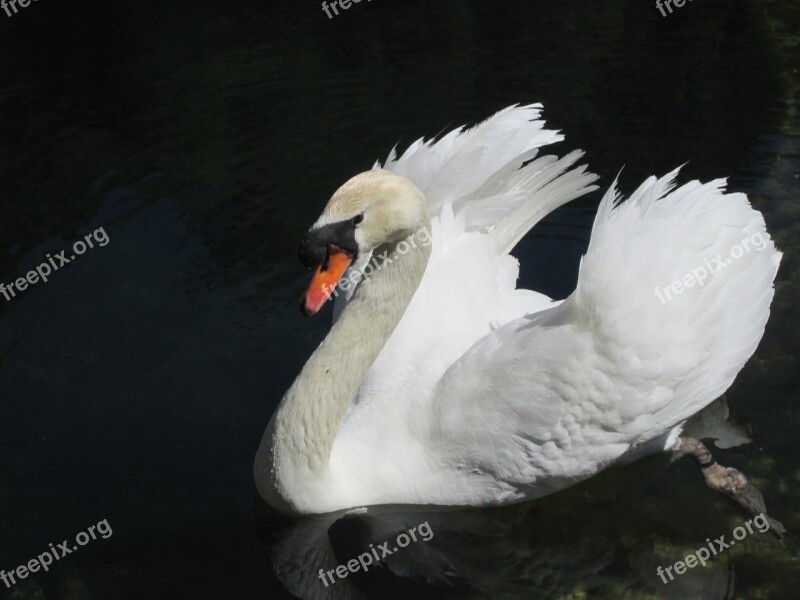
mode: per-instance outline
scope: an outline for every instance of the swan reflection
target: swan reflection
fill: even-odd
[[[259,520],[267,552],[276,576],[289,593],[301,599],[432,598],[568,598],[590,596],[594,598],[684,598],[724,599],[734,590],[733,553],[717,555],[707,568],[695,568],[665,584],[656,576],[656,567],[672,565],[702,543],[707,534],[726,532],[726,521],[705,518],[696,511],[692,514],[690,501],[672,508],[686,512],[686,519],[672,531],[671,541],[664,533],[676,519],[665,501],[648,498],[642,513],[630,514],[641,507],[632,501],[613,503],[627,492],[622,473],[637,474],[651,467],[621,469],[595,483],[577,485],[574,490],[538,502],[493,509],[452,510],[436,508],[378,507],[361,514],[338,513],[293,521],[269,515]],[[355,559],[388,542],[391,553],[365,571],[359,566],[340,578],[334,569]],[[396,548],[397,536],[422,525],[432,531],[428,542],[418,537],[403,548]],[[731,523],[742,517],[730,511]]]

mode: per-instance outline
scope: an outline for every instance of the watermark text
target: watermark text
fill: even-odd
[[[330,4],[326,1],[322,1],[322,9],[330,20],[335,16],[339,16],[339,8],[346,10],[350,8],[353,3],[358,4],[363,0],[334,0]],[[332,9],[334,14],[330,14]],[[366,1],[370,2],[373,0],[368,0]]]
[[[427,521],[408,530],[408,533],[399,533],[395,540],[395,547],[389,548],[390,542],[386,542],[375,547],[373,543],[369,543],[370,550],[347,562],[346,566],[341,564],[337,568],[326,571],[320,568],[319,577],[326,587],[335,582],[334,574],[340,579],[344,579],[351,573],[355,573],[362,569],[366,573],[371,565],[378,565],[386,557],[411,544],[421,540],[427,542],[433,538],[433,531]]]
[[[361,272],[354,268],[349,269],[347,276],[341,278],[337,283],[324,288],[328,300],[331,296],[338,297],[339,290],[347,292],[361,281],[369,281],[376,271],[394,262],[397,258],[390,258],[387,250],[371,259]],[[432,237],[427,228],[422,228],[397,244],[394,253],[400,256],[407,254],[413,248],[418,248],[418,243],[423,246],[429,246],[432,242]]]
[[[754,533],[752,525],[756,526],[759,533],[765,533],[771,528],[765,515],[761,513],[741,526],[736,527],[733,531],[733,540],[725,541],[725,534],[713,540],[706,538],[707,545],[698,549],[693,553],[687,555],[684,559],[665,568],[658,566],[656,572],[664,584],[668,584],[667,575],[670,581],[674,581],[673,569],[676,575],[682,575],[689,569],[693,568],[700,564],[704,567],[710,558],[728,549],[739,541],[743,540],[748,534]]]
[[[674,4],[676,8],[680,8],[684,6],[687,0],[662,0],[656,0],[656,5],[657,9],[662,13],[662,17],[666,17],[667,13],[664,9],[666,8],[671,15],[673,11],[671,4]]]
[[[79,240],[74,243],[72,248],[73,254],[68,258],[64,249],[53,257],[49,252],[46,256],[47,260],[25,275],[8,284],[0,282],[0,292],[8,302],[19,292],[26,290],[29,285],[33,285],[39,281],[47,282],[50,275],[55,271],[71,262],[86,252],[88,248],[93,248],[96,241],[99,246],[104,246],[108,244],[110,239],[102,226],[91,233],[86,235],[83,240]]]
[[[705,259],[703,265],[699,266],[679,279],[674,281],[663,289],[658,286],[655,287],[655,293],[662,304],[672,299],[673,295],[678,295],[687,289],[696,285],[704,286],[707,279],[746,254],[753,250],[760,251],[767,247],[767,240],[760,231],[742,240],[731,248],[727,261],[721,253],[710,259]]]
[[[78,533],[75,538],[75,543],[70,545],[69,540],[65,540],[56,545],[50,543],[48,549],[37,557],[19,566],[7,573],[5,570],[0,570],[0,580],[9,588],[28,577],[31,573],[35,573],[41,570],[47,572],[52,564],[81,547],[87,545],[90,541],[98,539],[98,535],[104,539],[108,539],[113,533],[108,521],[104,519],[95,525],[90,526],[87,531]]]

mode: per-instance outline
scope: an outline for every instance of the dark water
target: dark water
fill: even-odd
[[[755,442],[717,453],[721,463],[735,465],[756,479],[772,513],[792,531],[800,530],[796,491],[800,481],[798,383],[798,238],[800,139],[798,120],[800,9],[792,0],[695,0],[664,19],[650,1],[364,1],[329,21],[317,3],[60,2],[39,0],[10,18],[0,11],[0,281],[7,284],[101,227],[109,240],[10,300],[0,299],[0,569],[10,570],[106,518],[114,534],[90,543],[9,589],[0,582],[0,598],[363,598],[793,598],[800,584],[797,541],[755,534],[716,557],[710,569],[695,568],[665,586],[654,573],[747,520],[731,504],[706,489],[694,465],[660,456],[608,472],[548,499],[506,509],[445,512],[391,509],[365,518],[292,521],[275,518],[255,496],[251,464],[264,427],[282,394],[326,330],[328,316],[303,320],[295,304],[306,275],[295,260],[296,243],[339,183],[386,155],[392,145],[475,121],[510,103],[542,101],[549,124],[568,135],[559,152],[581,146],[605,188],[624,164],[620,186],[628,192],[649,173],[662,174],[689,159],[682,180],[730,175],[730,188],[748,193],[785,253],[770,322],[760,348],[726,396],[734,419]],[[562,298],[572,290],[599,192],[553,214],[521,243],[522,285]],[[388,558],[387,565],[324,587],[316,575],[425,521],[435,535]]]

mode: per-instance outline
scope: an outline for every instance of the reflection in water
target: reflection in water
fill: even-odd
[[[733,587],[733,572],[729,569],[730,557],[720,555],[711,568],[690,570],[665,586],[656,575],[656,566],[668,566],[678,559],[647,542],[632,540],[617,548],[605,525],[598,525],[593,513],[577,512],[555,524],[551,520],[565,515],[550,515],[548,509],[524,506],[478,511],[381,510],[373,514],[349,517],[338,515],[302,520],[286,525],[272,545],[271,556],[277,576],[290,593],[302,599],[333,598],[350,599],[373,598],[534,598],[551,599],[580,596],[587,593],[616,598],[645,598],[657,593],[660,598],[698,597],[707,600],[727,599]],[[318,571],[328,571],[387,541],[424,522],[435,532],[431,541],[413,543],[388,556],[379,568],[348,575],[325,588]]]
[[[264,503],[259,503],[259,530],[277,578],[292,595],[305,599],[328,598],[539,598],[546,599],[591,597],[639,600],[643,598],[720,600],[731,597],[739,586],[735,565],[738,559],[754,560],[754,553],[783,553],[784,545],[758,527],[737,546],[715,555],[706,568],[692,568],[665,583],[657,574],[657,567],[669,567],[723,534],[730,541],[733,528],[743,525],[750,517],[733,509],[710,520],[702,505],[717,498],[702,486],[699,474],[688,459],[671,464],[665,455],[605,472],[556,495],[526,504],[488,509],[451,509],[436,507],[378,507],[296,520],[280,520]],[[398,535],[424,523],[434,532],[429,542],[418,541],[396,551],[366,573],[351,573],[327,587],[320,580],[320,569],[327,572],[388,541],[392,551]],[[728,408],[723,400],[710,406],[688,424],[687,433],[718,440],[721,448],[749,442],[740,427],[728,421]],[[668,465],[670,476],[665,480],[660,471]],[[647,504],[634,499],[646,497]]]

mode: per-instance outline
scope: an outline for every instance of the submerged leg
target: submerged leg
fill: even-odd
[[[701,469],[707,486],[730,497],[753,516],[763,514],[770,526],[770,530],[779,538],[783,537],[786,530],[780,522],[769,517],[766,512],[766,507],[762,495],[749,481],[746,476],[736,469],[722,466],[717,463],[706,446],[700,440],[681,435],[678,439],[678,451],[685,455],[691,456]]]

